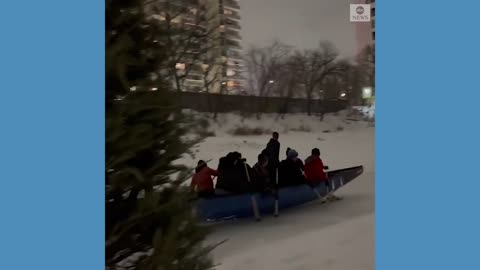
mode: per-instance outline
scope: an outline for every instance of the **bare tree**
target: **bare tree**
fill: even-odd
[[[299,64],[298,62],[300,59],[292,55],[282,64],[276,79],[275,89],[277,95],[283,98],[283,103],[280,108],[279,117],[283,119],[285,114],[287,114],[290,110],[290,103],[292,98],[297,94],[304,91],[302,81],[302,74],[300,73],[298,68]]]
[[[363,49],[357,57],[357,60],[358,66],[361,72],[361,78],[363,83],[374,88],[375,86],[375,49],[373,45],[368,45]]]
[[[277,87],[274,79],[278,78],[282,71],[282,69],[292,49],[291,47],[275,40],[270,46],[262,48],[252,47],[249,50],[246,56],[248,75],[248,84],[252,92],[256,93],[260,97],[267,97],[271,95]],[[257,118],[260,118],[260,108],[257,110]],[[267,106],[268,104],[259,103],[260,107]],[[265,99],[265,103],[269,100]]]
[[[215,44],[209,40],[215,30],[214,18],[208,14],[208,10],[205,1],[195,0],[159,0],[152,1],[149,7],[152,19],[156,20],[161,30],[156,41],[163,44],[166,49],[165,55],[168,55],[168,60],[160,69],[162,74],[174,83],[175,90],[180,91],[185,88],[183,84],[186,78],[194,71],[201,71],[202,58]]]
[[[308,115],[311,115],[312,100],[314,92],[320,90],[319,87],[328,76],[334,75],[342,71],[345,67],[344,63],[338,60],[338,53],[335,47],[330,42],[322,42],[318,48],[314,50],[306,50],[302,52],[298,52],[294,55],[297,59],[298,69],[302,77],[301,81],[304,86],[307,100],[307,109]]]
[[[204,91],[206,92],[207,96],[208,107],[214,112],[213,118],[216,119],[218,114],[218,104],[212,100],[212,89],[217,88],[222,89],[223,86],[221,85],[223,76],[223,68],[224,62],[220,56],[216,53],[216,48],[212,48],[212,50],[204,55],[202,63],[202,70]]]
[[[250,89],[255,92],[259,96],[267,96],[272,92],[272,87],[268,85],[274,83],[274,79],[279,72],[279,68],[284,64],[286,59],[291,51],[291,47],[276,41],[272,45],[263,48],[251,47],[247,53],[246,59],[249,76],[248,81]]]

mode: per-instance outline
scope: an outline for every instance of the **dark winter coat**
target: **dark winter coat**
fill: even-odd
[[[295,162],[298,167],[299,168],[300,168],[303,173],[304,169],[305,171],[304,164],[301,159],[298,158]]]
[[[272,138],[267,144],[266,153],[268,153],[270,165],[273,166],[278,166],[279,162],[280,145],[279,141]]]
[[[263,166],[258,163],[256,163],[253,168],[253,171],[252,184],[255,191],[263,192],[264,191],[269,187],[273,185],[272,184],[268,167]]]
[[[232,193],[245,193],[250,191],[250,186],[245,169],[245,166],[242,160],[232,158],[232,156],[227,155],[227,157],[221,158],[219,163],[218,172],[217,182],[215,188],[220,189]],[[252,170],[250,166],[246,165],[250,175],[252,174]]]
[[[281,162],[279,168],[279,186],[288,186],[304,184],[305,180],[302,169],[303,164],[302,162],[295,161],[291,159],[286,159]]]

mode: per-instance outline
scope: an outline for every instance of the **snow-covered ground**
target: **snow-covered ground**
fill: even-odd
[[[337,192],[344,200],[322,206],[318,202],[284,211],[279,218],[265,217],[259,224],[249,219],[213,226],[214,231],[208,240],[213,243],[229,239],[214,251],[214,259],[221,265],[216,269],[223,270],[247,269],[306,270],[312,269],[333,270],[374,270],[374,129],[362,121],[348,122],[343,114],[336,116],[330,115],[326,117],[324,122],[320,122],[317,116],[291,115],[282,120],[275,121],[275,115],[265,116],[260,120],[248,119],[242,123],[239,115],[227,114],[219,116],[218,123],[210,127],[217,135],[207,139],[196,147],[196,159],[211,160],[208,165],[216,169],[219,158],[231,151],[240,151],[251,166],[270,138],[269,134],[250,136],[233,136],[228,133],[237,126],[261,127],[269,131],[276,131],[280,132],[281,154],[283,158],[287,146],[296,149],[302,159],[306,158],[312,148],[317,147],[321,150],[324,161],[332,170],[351,166],[364,165],[364,174]],[[180,162],[190,166],[196,166],[196,160],[187,157]],[[292,130],[310,130],[309,132]]]

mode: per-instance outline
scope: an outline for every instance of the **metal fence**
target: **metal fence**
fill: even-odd
[[[308,99],[296,99],[292,98],[288,99],[279,97],[263,97],[253,96],[231,95],[209,94],[201,93],[181,92],[178,97],[178,102],[182,108],[191,109],[202,112],[232,112],[236,111],[256,113],[258,112],[265,113],[304,113],[308,111]],[[313,113],[331,113],[346,109],[348,105],[345,100],[335,99],[329,99],[325,100],[312,100],[310,104],[310,111]]]

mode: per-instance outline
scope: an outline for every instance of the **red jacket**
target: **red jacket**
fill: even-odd
[[[316,183],[323,182],[327,180],[327,176],[325,172],[324,171],[324,165],[322,160],[318,157],[314,156],[311,156],[305,160],[304,171],[307,181],[311,183]]]
[[[212,169],[207,166],[202,167],[204,168],[197,169],[197,172],[193,175],[192,179],[191,186],[197,188],[196,190],[197,192],[214,191],[214,187],[213,180],[212,176],[218,176],[218,172],[216,170]]]

